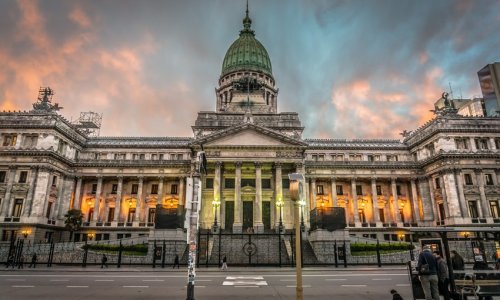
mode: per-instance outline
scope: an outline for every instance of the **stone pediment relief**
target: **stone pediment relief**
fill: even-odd
[[[464,194],[479,194],[479,190],[477,186],[464,186]]]
[[[250,186],[246,185],[248,186],[244,186],[241,188],[241,192],[244,193],[254,193],[256,192],[256,188],[251,186]]]
[[[28,184],[13,184],[12,187],[12,193],[22,193],[27,192],[29,188]]]
[[[251,129],[245,130],[221,137],[206,144],[208,146],[290,146],[290,144],[283,141],[274,137],[267,136],[262,133],[257,132]]]
[[[500,194],[500,187],[496,186],[485,186],[485,194]]]

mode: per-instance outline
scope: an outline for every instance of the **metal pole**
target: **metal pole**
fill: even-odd
[[[335,239],[334,244],[334,253],[335,263],[335,267],[338,268],[338,259],[337,246],[337,242]]]
[[[383,266],[381,264],[380,247],[379,241],[377,238],[376,251],[377,257],[377,261],[378,267],[379,267]]]
[[[85,240],[84,250],[84,254],[83,258],[82,267],[86,267],[87,262],[88,248],[87,240]]]
[[[280,226],[278,238],[278,242],[279,248],[278,247],[279,257],[279,266],[280,268],[282,263],[281,256],[281,228]],[[281,214],[281,211],[280,212]]]
[[[295,204],[295,216],[294,220],[295,224],[295,237],[296,259],[296,300],[303,300],[302,274],[302,267],[301,256],[302,258],[301,249],[301,236],[300,215],[301,205],[298,201]]]
[[[190,210],[189,219],[189,232],[187,241],[189,245],[188,268],[187,300],[194,300],[194,292],[195,278],[196,274],[195,271],[197,259],[196,257],[197,253],[198,219],[198,209],[199,201],[198,197],[200,182],[200,173],[197,165],[195,168],[194,173],[192,177],[193,179],[193,190]],[[198,161],[202,162],[206,160],[202,154],[198,157]]]
[[[344,239],[343,243],[344,251],[343,250],[344,254],[344,267],[347,268],[347,252],[346,243]]]
[[[152,268],[156,268],[156,247],[157,243],[156,245],[156,240],[154,240],[153,249],[153,255]]]
[[[120,268],[121,267],[122,253],[122,240],[120,239],[119,249],[118,260],[117,264],[117,268]]]
[[[162,255],[162,268],[166,267],[165,266],[166,252],[166,244],[165,240],[163,240]]]

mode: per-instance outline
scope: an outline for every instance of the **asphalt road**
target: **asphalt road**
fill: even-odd
[[[26,270],[0,271],[0,300],[40,300],[77,299],[94,300],[103,299],[107,300],[174,299],[186,299],[186,272],[114,271],[104,270],[82,272],[50,271],[51,272]],[[406,270],[325,270],[304,271],[303,277],[304,299],[393,299],[389,292],[393,288],[399,291],[404,299],[411,299],[411,289]],[[293,270],[255,270],[251,269],[225,272],[221,271],[204,271],[200,269],[197,274],[195,292],[195,300],[212,299],[295,299],[295,274]]]

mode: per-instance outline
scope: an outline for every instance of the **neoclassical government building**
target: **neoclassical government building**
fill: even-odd
[[[43,87],[31,111],[0,113],[0,232],[3,242],[26,233],[33,240],[66,240],[70,235],[64,228],[65,215],[69,209],[80,209],[84,215],[83,227],[72,237],[81,241],[91,234],[100,240],[149,235],[153,229],[157,204],[181,216],[193,191],[189,184],[195,168],[197,153],[204,148],[208,162],[207,173],[202,176],[200,228],[211,229],[215,223],[225,232],[246,232],[250,229],[257,233],[277,231],[280,221],[287,231],[293,228],[293,206],[290,200],[288,174],[297,172],[305,175],[302,207],[304,226],[310,228],[312,212],[328,211],[333,207],[344,207],[347,227],[351,235],[386,238],[390,235],[405,233],[410,227],[443,226],[490,226],[495,223],[500,224],[500,117],[460,116],[444,97],[442,107],[436,109],[435,117],[411,132],[404,132],[402,139],[309,139],[303,136],[304,126],[296,112],[278,112],[278,91],[267,51],[256,38],[247,11],[239,36],[229,48],[224,58],[215,97],[215,111],[200,111],[192,128],[194,135],[186,137],[101,137],[90,134],[91,122],[71,123],[58,113],[59,106],[52,103],[52,89]]]

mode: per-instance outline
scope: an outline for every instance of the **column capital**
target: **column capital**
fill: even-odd
[[[376,183],[376,182],[378,178],[379,177],[373,176],[371,177],[370,178],[372,183]]]
[[[215,164],[216,167],[218,168],[222,167],[223,163],[220,161],[216,161]]]
[[[242,164],[242,161],[238,161],[234,162],[236,168],[241,168]]]
[[[274,166],[273,164],[274,168],[281,168],[282,167],[282,163],[280,162],[274,162]]]
[[[254,163],[255,167],[257,168],[261,168],[262,164],[262,162],[257,161],[255,162]]]
[[[337,177],[330,177],[330,182],[332,183],[336,183]]]
[[[478,175],[482,173],[483,169],[479,168],[475,168],[474,171],[474,173]]]
[[[391,180],[391,184],[396,184],[397,179],[398,178],[393,176],[389,179]]]
[[[316,183],[316,177],[311,177],[309,178],[311,183]]]

